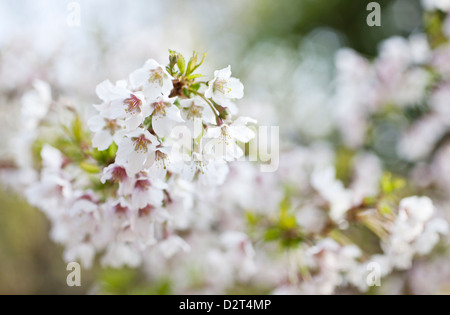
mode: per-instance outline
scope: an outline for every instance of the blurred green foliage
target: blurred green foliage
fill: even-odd
[[[367,17],[370,12],[366,10],[367,4],[374,1],[369,0],[286,0],[280,1],[260,0],[254,14],[254,29],[248,43],[252,45],[262,41],[275,38],[289,41],[293,46],[297,46],[303,37],[316,28],[329,28],[334,30],[340,35],[344,45],[352,48],[363,54],[374,56],[377,51],[377,47],[380,41],[394,35],[405,36],[422,26],[422,12],[419,0],[381,0],[375,1],[380,4],[382,12],[381,17],[381,27],[369,27],[366,22]]]
[[[82,287],[67,287],[66,278],[69,273],[66,269],[66,265],[62,259],[62,249],[49,239],[50,226],[44,215],[36,209],[30,206],[12,192],[0,187],[0,294],[83,294],[92,286],[92,271],[82,270]]]

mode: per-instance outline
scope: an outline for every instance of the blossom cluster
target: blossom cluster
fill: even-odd
[[[107,80],[98,85],[96,91],[102,103],[94,106],[97,113],[90,114],[87,123],[91,133],[83,129],[83,121],[77,116],[68,131],[69,137],[69,147],[60,144],[65,140],[57,139],[55,145],[45,143],[40,150],[41,169],[39,181],[30,186],[26,193],[30,203],[42,209],[52,221],[52,238],[65,245],[65,260],[81,260],[86,267],[91,266],[96,253],[104,250],[102,264],[117,267],[126,265],[135,267],[142,263],[142,255],[156,247],[166,256],[172,256],[180,250],[188,250],[189,246],[178,234],[179,230],[173,219],[179,206],[186,205],[186,211],[193,211],[192,204],[196,184],[207,187],[223,183],[229,170],[228,163],[243,156],[244,152],[238,143],[246,143],[256,135],[246,124],[257,122],[250,118],[235,116],[238,111],[234,101],[243,97],[243,84],[231,75],[230,67],[215,71],[214,76],[210,81],[198,81],[202,76],[193,72],[203,63],[195,52],[187,63],[181,54],[170,50],[169,63],[166,67],[150,58],[143,67],[131,73],[128,79],[118,81],[114,84]],[[49,106],[48,95],[40,95],[46,98],[42,107],[44,115]]]

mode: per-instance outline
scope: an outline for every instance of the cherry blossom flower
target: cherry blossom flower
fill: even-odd
[[[157,138],[146,130],[142,129],[137,129],[126,134],[122,141],[118,144],[118,148],[116,158],[116,163],[125,166],[128,174],[135,174],[146,168],[151,166],[155,158],[155,153],[156,147],[159,143]]]
[[[153,180],[148,178],[144,176],[141,176],[135,181],[133,190],[131,196],[131,205],[135,208],[140,209],[144,208],[148,206],[158,207],[162,206],[162,202],[164,197],[163,189],[167,188],[166,184],[160,180],[157,179]]]
[[[105,150],[111,146],[112,142],[119,143],[123,134],[124,130],[124,126],[121,120],[103,118],[101,115],[97,115],[88,120],[88,124],[89,128],[94,134],[92,141],[93,146],[101,151]]]
[[[129,78],[130,86],[135,90],[139,90],[143,92],[147,99],[151,101],[159,97],[163,96],[168,97],[173,87],[173,83],[172,82],[173,78],[167,71],[164,66],[161,65],[154,60],[150,58],[144,65],[143,67],[137,70],[130,74]]]
[[[100,181],[104,184],[106,181],[110,180],[114,182],[119,183],[118,194],[121,195],[127,195],[132,192],[133,184],[133,178],[128,175],[125,167],[120,165],[116,163],[113,163],[103,169],[103,173]],[[132,173],[131,176],[135,176]]]
[[[234,99],[241,99],[244,94],[244,89],[243,85],[240,80],[233,77],[231,77],[231,68],[229,65],[228,67],[214,72],[214,79],[208,82],[208,88],[205,92],[205,96],[208,98],[212,98],[214,102],[220,105],[229,109],[232,114],[235,114],[237,111],[237,106],[231,101]]]
[[[114,86],[110,81],[106,80],[97,86],[97,95],[105,102],[95,107],[100,111],[100,115],[110,120],[115,120],[119,118],[125,120],[125,124],[128,130],[132,130],[138,127],[143,122],[145,118],[151,114],[151,108],[141,91],[134,92],[126,88],[125,82],[121,81]]]
[[[225,124],[217,127],[213,127],[209,128],[206,134],[206,138],[213,138],[207,142],[205,146],[205,152],[210,153],[212,151],[217,159],[222,159],[229,161],[241,158],[243,155],[242,149],[237,145],[236,141],[246,143],[256,136],[255,134],[250,128],[246,126],[249,123],[256,123],[256,120],[246,117],[240,117],[229,125]]]
[[[181,116],[179,108],[173,104],[175,98],[158,97],[155,101],[151,103],[152,111],[152,127],[156,134],[160,137],[164,137],[168,135],[172,132],[174,126],[179,123],[184,122]]]

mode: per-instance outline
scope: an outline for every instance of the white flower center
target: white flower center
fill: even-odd
[[[132,140],[134,144],[134,150],[139,153],[147,153],[148,151],[148,144],[152,142],[148,139],[142,134],[141,136],[137,137],[133,137]]]
[[[231,88],[228,85],[228,81],[224,79],[216,79],[213,85],[213,91],[218,91],[223,94],[226,94],[231,92]]]
[[[124,101],[124,105],[128,106],[127,107],[125,110],[126,113],[131,114],[139,113],[141,110],[140,108],[142,104],[142,101],[134,95],[130,95],[130,98],[125,99]]]
[[[106,124],[105,125],[104,129],[109,131],[111,135],[112,136],[113,136],[116,130],[120,128],[118,125],[116,120],[115,119],[113,120],[105,119]]]
[[[161,168],[166,169],[166,162],[168,159],[168,158],[167,154],[164,153],[158,150],[158,151],[155,152],[155,163],[158,168]]]
[[[165,75],[165,74],[162,68],[160,67],[158,67],[158,68],[150,70],[150,76],[148,80],[149,83],[157,83],[161,86],[163,86],[163,82]]]
[[[232,140],[232,137],[228,134],[226,125],[221,128],[221,135],[219,137],[220,141],[223,142],[227,145],[229,145]]]
[[[166,114],[166,109],[171,106],[171,103],[166,102],[162,101],[158,102],[156,102],[152,104],[154,108],[154,112],[157,114],[159,114],[165,116]]]

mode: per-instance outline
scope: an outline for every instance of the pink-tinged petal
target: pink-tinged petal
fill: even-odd
[[[232,126],[245,125],[250,123],[252,124],[256,124],[258,120],[248,117],[243,116],[238,118],[230,125]]]
[[[231,126],[229,129],[229,133],[231,137],[241,142],[246,143],[248,142],[255,137],[255,134],[253,130],[244,125],[240,125],[242,126]]]
[[[242,149],[233,141],[231,141],[226,147],[226,160],[230,161],[241,158],[243,155],[244,154]]]
[[[164,197],[164,194],[162,190],[151,186],[149,189],[149,201],[153,206],[158,207],[162,206],[162,202]]]
[[[180,173],[181,178],[185,180],[190,182],[193,178],[196,173],[197,173],[198,169],[196,164],[197,163],[193,161],[189,163],[183,162],[182,167]]]
[[[109,108],[109,102],[104,102],[100,104],[94,104],[93,106],[97,111],[101,113],[102,112],[108,108]]]
[[[229,64],[228,67],[224,68],[220,70],[216,70],[214,73],[214,77],[216,78],[225,79],[229,79],[231,75],[231,67]]]
[[[164,163],[164,162],[158,159],[159,160],[156,160],[150,168],[148,172],[149,172],[149,177],[153,179],[157,179],[164,180],[167,174],[167,167]]]
[[[101,130],[95,134],[92,140],[92,143],[93,147],[98,148],[99,151],[103,151],[109,148],[110,145],[112,144],[113,138],[109,130]]]
[[[161,94],[164,96],[168,97],[170,94],[173,88],[173,86],[172,79],[168,78],[163,80],[163,85],[161,89]]]
[[[122,165],[126,163],[129,154],[134,151],[134,146],[132,140],[129,138],[124,138],[118,145],[118,150],[117,150],[115,162]]]
[[[144,118],[144,119],[151,115],[153,112],[153,108],[149,102],[143,102],[143,105],[141,107],[141,113]]]
[[[118,194],[124,196],[131,194],[133,189],[133,181],[130,179],[127,180],[119,182]]]
[[[121,142],[125,134],[125,130],[123,129],[119,129],[121,130],[116,131],[114,135],[113,136],[113,141],[117,144]]]
[[[130,87],[132,90],[136,90],[140,89],[147,83],[149,75],[149,69],[141,68],[140,68],[131,73],[129,77],[129,81]]]
[[[180,112],[179,108],[174,105],[171,106],[166,108],[166,117],[170,119],[175,122],[184,122],[184,120],[181,116],[181,112]]]
[[[144,164],[144,169],[146,169],[150,168],[153,164],[155,160],[155,152],[153,150],[149,150],[146,160]]]
[[[204,94],[206,98],[212,98],[213,96],[213,87],[216,79],[214,77],[214,79],[208,82],[208,87]]]
[[[209,138],[218,138],[221,134],[221,127],[209,127],[206,133],[206,137]]]
[[[117,99],[111,102],[109,107],[104,110],[101,114],[105,117],[109,119],[114,119],[121,118],[125,117],[126,113],[125,108],[126,110],[126,105],[124,104],[124,100],[123,98],[121,99]]]
[[[153,59],[149,59],[145,62],[144,67],[145,68],[149,70],[155,69],[159,67],[163,67],[155,60]]]
[[[150,202],[149,201],[149,196],[148,190],[134,190],[131,197],[133,206],[139,209],[148,206]]]
[[[179,103],[182,108],[188,108],[192,106],[193,104],[194,106],[194,99],[181,99],[180,98]]]
[[[223,154],[225,152],[220,145],[221,142],[219,138],[213,138],[211,139],[204,139],[203,146],[203,151],[207,154],[213,154],[215,158],[220,158]]]
[[[240,117],[232,123],[228,129],[228,131],[230,135],[231,136],[239,141],[246,143],[255,137],[255,135],[254,131],[247,127],[246,124],[250,123],[252,124],[256,124],[257,122],[256,120],[248,117]]]
[[[108,80],[106,80],[97,85],[96,89],[96,93],[99,98],[103,101],[106,102],[110,101],[111,94],[110,92],[113,88],[114,87],[112,83]]]
[[[125,125],[127,130],[133,130],[139,127],[139,126],[143,121],[143,116],[140,114],[136,114],[129,116],[129,118],[125,121]]]
[[[129,174],[136,174],[140,172],[143,168],[148,154],[147,154],[143,152],[137,152],[133,150],[128,156],[128,161],[126,165],[126,169],[131,173]]]
[[[43,166],[45,169],[59,171],[63,163],[63,157],[62,152],[50,145],[46,144],[45,143],[40,153],[42,160]]]
[[[88,120],[87,124],[89,129],[93,132],[97,132],[103,129],[105,126],[106,125],[105,120],[101,115],[95,115]]]
[[[244,95],[244,87],[240,80],[236,78],[230,78],[229,84],[230,90],[229,97],[233,99],[241,99]]]
[[[179,252],[189,252],[190,250],[190,246],[181,238],[179,236],[173,235],[163,241],[159,244],[159,249],[166,259],[173,257],[173,256]]]
[[[151,101],[154,100],[158,99],[157,98],[162,96],[162,87],[157,84],[150,84],[146,86],[145,87],[143,91],[146,98]]]
[[[152,127],[155,132],[159,137],[163,137],[168,136],[171,132],[174,126],[174,122],[165,116],[158,114],[159,115],[154,115],[152,118]]]
[[[201,132],[202,134],[203,128],[202,119],[197,117],[193,117],[185,122],[188,129],[185,131],[183,131],[183,140],[186,139],[188,147],[191,145],[191,139],[195,139],[200,136]],[[176,137],[180,135],[181,134],[171,134],[172,137]],[[183,130],[180,127],[180,131]]]
[[[226,108],[230,114],[234,116],[238,114],[238,108],[235,103],[227,99],[222,102],[223,103],[222,106]]]
[[[200,103],[200,105],[204,108],[202,113],[202,117],[203,121],[209,124],[215,124],[216,121],[214,112],[213,111],[211,108],[211,107],[204,103]]]
[[[214,94],[213,92],[212,98],[214,102],[224,107],[228,107],[226,106],[229,101],[229,100],[223,93],[219,92],[215,92]]]
[[[122,87],[116,86],[113,85],[109,80],[105,80],[96,87],[96,92],[100,99],[101,99],[105,102],[108,102],[114,100],[114,99],[123,98],[128,94],[127,90]]]
[[[103,173],[101,178],[100,180],[104,185],[104,183],[112,178],[114,168],[116,167],[115,163],[111,164],[103,169]]]
[[[229,172],[229,168],[227,164],[223,162],[210,161],[210,162],[206,164],[202,167],[202,171],[199,176],[200,183],[204,185],[219,185],[223,184]]]

